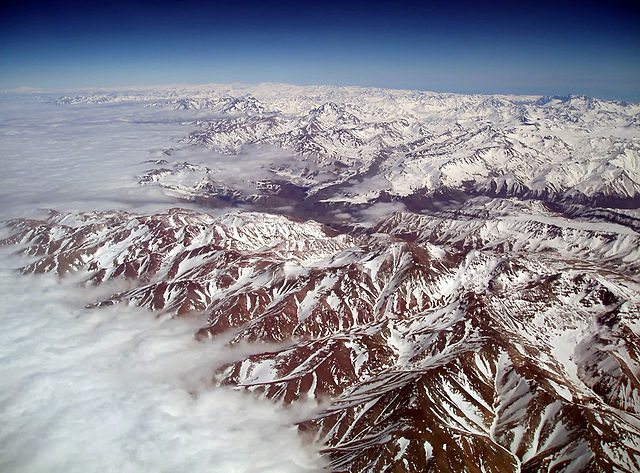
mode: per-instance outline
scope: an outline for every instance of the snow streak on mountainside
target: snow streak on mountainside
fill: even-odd
[[[150,112],[192,117],[182,140],[152,153],[145,172],[133,177],[143,190],[155,189],[198,210],[51,212],[48,218],[11,220],[11,236],[0,244],[18,246],[30,259],[21,270],[26,273],[89,273],[84,283],[119,287],[92,303],[91,308],[130,305],[148,308],[158,314],[199,320],[198,341],[227,340],[230,346],[265,346],[210,373],[215,382],[287,404],[315,398],[327,406],[298,426],[323,443],[333,471],[467,471],[471,472],[640,471],[640,105],[581,97],[478,96],[392,90],[263,84],[255,86],[219,86],[146,89],[62,97],[55,102],[64,107],[116,107],[126,103]]]

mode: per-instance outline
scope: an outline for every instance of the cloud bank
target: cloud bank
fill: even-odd
[[[140,186],[136,177],[157,166],[149,162],[163,157],[162,150],[176,145],[193,127],[192,120],[202,118],[206,111],[176,111],[159,108],[145,107],[143,103],[129,103],[90,105],[56,106],[48,101],[12,96],[0,96],[0,144],[3,171],[0,175],[0,218],[23,217],[37,209],[50,208],[71,211],[84,211],[113,209],[149,212],[164,210],[175,205],[175,201],[164,195],[156,186]]]
[[[132,307],[118,306],[102,309],[82,309],[84,303],[94,299],[97,294],[88,289],[77,290],[73,277],[60,281],[50,276],[15,276],[15,258],[9,257],[5,248],[2,260],[12,263],[0,268],[0,377],[3,381],[0,400],[0,470],[6,472],[68,472],[278,472],[320,471],[322,464],[314,445],[304,445],[293,424],[304,417],[306,408],[285,409],[230,389],[214,388],[211,383],[212,370],[228,356],[220,345],[196,342],[193,337],[195,321],[155,318],[148,311]]]

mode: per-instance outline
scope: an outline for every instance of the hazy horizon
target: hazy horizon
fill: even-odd
[[[206,90],[210,88],[236,86],[249,88],[264,85],[304,87],[341,87],[359,89],[403,90],[428,93],[463,95],[510,96],[557,97],[582,96],[604,100],[640,104],[640,97],[635,100],[628,100],[620,98],[586,94],[578,91],[574,92],[570,91],[563,94],[558,94],[502,92],[464,92],[418,88],[386,87],[355,84],[299,83],[272,82],[268,81],[250,83],[246,82],[233,81],[225,83],[216,82],[202,83],[160,83],[154,84],[150,83],[127,85],[70,87],[52,88],[32,87],[28,85],[8,89],[0,90],[0,94],[38,94],[53,95],[79,93],[86,93],[90,94],[104,92],[134,92],[148,90],[177,89],[181,88],[188,89],[199,89]]]

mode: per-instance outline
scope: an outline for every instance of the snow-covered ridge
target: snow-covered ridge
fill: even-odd
[[[236,386],[288,404],[307,397],[330,398],[328,409],[300,426],[323,439],[334,471],[382,471],[400,463],[409,471],[474,471],[480,461],[486,472],[551,471],[558,462],[578,470],[589,467],[638,469],[640,438],[640,368],[637,341],[640,330],[640,286],[636,274],[638,233],[624,226],[610,227],[568,219],[535,202],[499,200],[480,207],[468,202],[465,213],[455,220],[398,212],[357,237],[341,234],[315,222],[257,213],[237,212],[217,217],[177,208],[165,214],[139,215],[121,212],[54,214],[46,221],[12,221],[13,236],[1,243],[17,245],[36,260],[23,269],[28,272],[86,271],[86,282],[122,281],[119,291],[94,304],[132,303],[166,314],[197,317],[202,324],[198,339],[226,336],[231,342],[282,342],[263,353],[251,355],[228,364],[215,374],[218,383]],[[558,237],[545,247],[534,242],[552,234]]]
[[[421,243],[433,243],[466,250],[478,249],[500,251],[507,254],[524,252],[533,253],[553,253],[568,259],[574,258],[591,261],[614,270],[622,270],[631,277],[640,273],[640,232],[626,226],[584,219],[570,218],[553,211],[538,201],[519,201],[515,199],[492,199],[484,197],[470,200],[454,211],[432,212],[429,216],[406,212],[397,212],[378,223],[375,230],[405,237]]]

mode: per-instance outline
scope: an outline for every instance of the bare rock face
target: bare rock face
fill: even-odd
[[[85,272],[88,285],[123,280],[125,289],[94,304],[132,303],[161,313],[202,318],[202,328],[194,335],[202,341],[224,335],[230,344],[271,342],[264,351],[220,367],[212,374],[219,384],[232,385],[287,404],[311,397],[327,402],[324,412],[299,426],[322,440],[334,471],[467,471],[471,472],[636,471],[640,470],[640,282],[638,278],[640,235],[628,226],[569,218],[537,203],[496,199],[470,202],[455,215],[396,213],[384,217],[374,226],[343,234],[322,224],[260,213],[238,212],[219,217],[178,209],[157,216],[110,212],[65,215],[53,212],[47,221],[11,221],[13,235],[1,243],[15,245],[34,259],[23,272]],[[314,111],[316,121],[334,113],[357,125],[353,112],[327,106]]]

